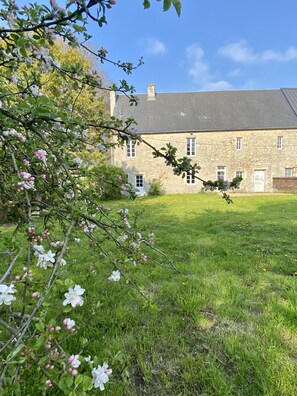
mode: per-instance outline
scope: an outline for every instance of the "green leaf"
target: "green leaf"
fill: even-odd
[[[78,32],[82,32],[86,30],[84,27],[76,24],[74,24],[72,25],[74,29]]]
[[[79,374],[75,379],[75,385],[76,387],[83,382],[84,378],[85,377],[81,374]]]
[[[163,11],[165,11],[169,10],[170,6],[171,6],[172,0],[164,0],[163,3]]]
[[[66,306],[63,310],[64,313],[67,313],[71,311],[72,309],[72,307],[70,306]]]
[[[92,379],[90,377],[84,376],[83,383],[83,391],[87,391],[92,389],[93,387],[92,383]]]
[[[19,50],[21,54],[23,57],[27,57],[27,53],[25,48],[24,47],[20,47]]]
[[[47,355],[45,356],[44,356],[38,361],[38,365],[41,366],[45,365],[47,363],[48,359],[49,359]]]
[[[71,390],[73,383],[73,377],[69,375],[67,375],[60,380],[59,384],[59,388],[65,393],[70,390]],[[69,391],[67,394],[69,395]]]
[[[35,324],[35,328],[39,331],[43,331],[44,329],[44,323],[40,322],[39,322]]]
[[[44,345],[47,339],[47,336],[45,335],[43,335],[39,337],[35,345],[36,350],[37,349]]]
[[[148,0],[144,0],[143,3],[144,9],[146,9],[150,8],[150,1]]]
[[[181,1],[179,0],[172,0],[172,2],[179,17],[181,14]]]

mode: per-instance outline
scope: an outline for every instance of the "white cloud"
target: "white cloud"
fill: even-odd
[[[232,43],[220,48],[219,47],[218,54],[220,55],[230,59],[238,63],[253,63],[257,62],[258,58],[257,54],[255,54],[253,50],[248,44],[246,41],[241,41],[233,43]]]
[[[214,82],[210,82],[206,83],[203,87],[204,90],[211,91],[221,91],[232,90],[233,88],[233,87],[229,82],[224,80],[219,80],[221,81]]]
[[[264,61],[272,61],[287,62],[297,60],[297,48],[295,47],[290,47],[285,51],[283,53],[271,50],[267,50],[262,53],[261,59]]]
[[[209,81],[212,77],[210,73],[209,66],[205,61],[204,58],[204,53],[203,49],[196,44],[192,44],[186,48],[186,54],[187,58],[190,63],[190,66],[188,70],[188,73],[193,79],[196,83],[201,83]]]
[[[153,55],[162,55],[166,53],[167,51],[165,44],[158,39],[153,37],[149,37],[147,40],[146,44],[147,48],[147,52]]]
[[[188,71],[188,75],[191,77],[195,84],[199,86],[201,90],[228,90],[232,89],[232,85],[228,82],[223,80],[216,81],[215,76],[211,73],[209,65],[204,58],[204,52],[201,47],[194,43],[186,48],[186,54],[187,60],[189,64]]]
[[[258,53],[255,52],[246,41],[242,40],[241,41],[235,42],[222,47],[218,49],[218,54],[224,57],[228,58],[237,63],[248,64],[255,64],[264,63],[269,61],[282,62],[287,62],[297,60],[297,48],[292,46],[283,52],[280,52],[269,49]]]
[[[228,74],[229,77],[237,77],[242,76],[242,72],[241,70],[237,68],[238,69],[235,69],[231,70]]]

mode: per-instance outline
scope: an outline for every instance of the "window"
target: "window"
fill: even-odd
[[[192,173],[191,171],[188,171],[186,175],[186,182],[188,185],[192,185],[195,184],[195,178]]]
[[[129,139],[126,143],[126,153],[127,157],[135,157],[136,155],[136,141],[134,140]]]
[[[292,177],[293,175],[293,168],[285,168],[285,177]]]
[[[144,179],[143,175],[135,175],[135,187],[138,188],[143,188],[144,186]]]
[[[194,138],[187,138],[186,145],[186,151],[188,156],[195,156],[196,154],[196,139]]]
[[[282,136],[278,136],[277,139],[277,149],[280,149],[281,151],[283,144],[283,138]]]
[[[242,137],[237,137],[236,140],[236,148],[237,150],[241,150],[242,148]]]
[[[242,171],[236,171],[236,177],[239,177],[243,179],[243,176],[244,172]]]
[[[217,177],[218,181],[220,179],[225,180],[226,178],[226,167],[224,166],[218,166],[217,169]]]

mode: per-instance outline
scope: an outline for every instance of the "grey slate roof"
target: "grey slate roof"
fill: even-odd
[[[138,106],[130,106],[128,99],[122,95],[117,95],[114,116],[125,119],[132,116],[137,122],[136,133],[158,133],[192,131],[221,131],[244,130],[290,128],[297,128],[297,89],[283,89],[279,90],[262,90],[210,92],[166,93],[156,93],[155,100],[147,100],[147,94],[136,95]]]

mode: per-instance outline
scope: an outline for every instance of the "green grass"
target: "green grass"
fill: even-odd
[[[68,258],[71,277],[87,289],[86,303],[75,311],[75,321],[89,313],[90,309],[88,302],[97,301],[101,304],[90,321],[81,328],[77,339],[69,339],[69,346],[73,353],[79,351],[86,337],[90,342],[84,354],[97,355],[113,368],[113,376],[103,395],[126,396],[146,395],[155,396],[191,396],[195,395],[212,396],[238,395],[243,396],[293,396],[297,394],[297,276],[297,246],[296,242],[297,220],[297,195],[245,196],[233,196],[233,205],[227,205],[217,194],[196,194],[141,198],[135,202],[120,201],[107,204],[113,208],[128,207],[131,213],[142,213],[139,221],[142,227],[156,233],[156,246],[166,253],[178,271],[174,270],[165,258],[152,255],[155,260],[131,268],[130,277],[154,303],[150,305],[139,293],[122,279],[119,283],[107,281],[111,269],[87,252],[88,248],[77,247]],[[97,272],[89,276],[87,268],[93,264]],[[31,394],[28,386],[24,394]]]

